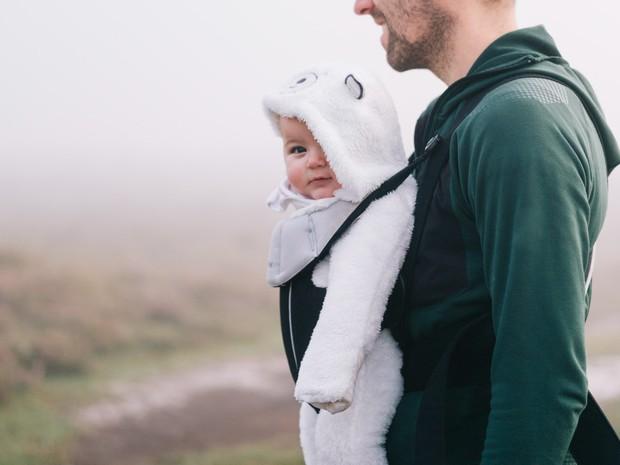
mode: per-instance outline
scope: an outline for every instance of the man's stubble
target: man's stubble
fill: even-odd
[[[397,71],[405,71],[411,69],[429,69],[435,72],[440,69],[444,68],[450,57],[451,52],[450,41],[455,22],[453,17],[447,12],[437,6],[434,0],[398,0],[397,14],[391,18],[387,18],[386,25],[388,30],[387,59],[391,67]],[[415,37],[408,40],[406,33],[410,30]]]

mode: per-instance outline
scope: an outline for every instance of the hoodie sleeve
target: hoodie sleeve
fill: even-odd
[[[588,259],[592,244],[589,236],[590,200],[592,184],[588,158],[580,148],[582,143],[566,121],[570,113],[563,103],[548,103],[523,98],[511,101],[509,106],[499,103],[488,106],[470,117],[452,140],[452,149],[458,153],[459,195],[479,234],[484,277],[492,302],[492,317],[496,338],[491,367],[491,396],[490,413],[481,465],[555,465],[563,463],[580,413],[585,405],[587,393],[584,338],[584,324],[588,298],[585,287]]]

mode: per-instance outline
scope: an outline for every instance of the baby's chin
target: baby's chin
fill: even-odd
[[[342,186],[337,185],[333,186],[324,186],[313,189],[309,194],[312,199],[317,200],[327,198],[334,197],[334,193]]]

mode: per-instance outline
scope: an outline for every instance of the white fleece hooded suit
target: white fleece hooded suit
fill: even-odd
[[[325,299],[308,347],[300,363],[294,398],[301,402],[300,419],[301,444],[306,465],[387,465],[383,442],[403,390],[401,373],[402,357],[397,344],[387,329],[381,330],[381,324],[388,300],[397,281],[411,238],[416,190],[415,180],[410,176],[397,189],[372,203],[333,246],[329,256],[316,265],[312,279],[315,286],[326,288]],[[288,84],[264,97],[264,105],[277,133],[279,117],[292,117],[304,122],[322,148],[331,167],[342,187],[331,198],[316,200],[305,199],[293,191],[285,180],[271,195],[268,202],[271,207],[281,211],[291,204],[297,209],[290,217],[281,221],[274,230],[269,260],[268,281],[271,286],[279,286],[288,281],[316,257],[336,230],[364,197],[407,164],[396,113],[392,100],[383,87],[373,76],[356,67],[325,65],[312,68],[294,77]],[[308,403],[322,409],[319,415]]]

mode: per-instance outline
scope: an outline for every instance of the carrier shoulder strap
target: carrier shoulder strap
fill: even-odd
[[[371,203],[383,197],[397,189],[414,171],[416,164],[410,163],[386,180],[378,187],[373,191],[367,195],[342,223],[323,248],[315,258],[303,268],[302,272],[314,267],[317,263],[325,258],[329,253],[331,248],[342,236],[348,229],[361,215],[369,207]]]
[[[463,104],[453,123],[444,134],[437,133],[428,141],[422,154],[415,156],[413,165],[417,166],[428,159],[425,175],[419,187],[416,199],[414,227],[409,251],[407,259],[410,270],[410,276],[413,276],[413,271],[423,231],[425,226],[434,192],[443,167],[448,162],[450,138],[463,121],[475,108],[482,99],[489,92],[484,92],[474,96]],[[426,121],[418,123],[426,127]]]
[[[447,465],[445,432],[446,392],[450,367],[455,356],[460,352],[459,346],[473,335],[487,337],[492,345],[493,335],[490,315],[483,315],[471,321],[459,331],[445,350],[427,383],[419,410],[417,422],[414,453],[415,457],[414,463],[421,465]],[[415,279],[413,272],[432,197],[442,170],[448,160],[450,139],[461,123],[476,107],[485,96],[496,88],[513,80],[531,77],[550,79],[572,88],[570,83],[559,80],[553,76],[538,72],[528,72],[512,76],[503,80],[475,95],[463,104],[453,123],[445,133],[437,134],[430,139],[421,155],[415,157],[416,163],[428,158],[424,179],[419,187],[416,203],[415,221],[409,255],[410,279]],[[587,404],[579,419],[570,447],[571,453],[579,465],[620,465],[620,442],[617,435],[590,392],[588,392]],[[585,104],[586,111],[591,112]]]

